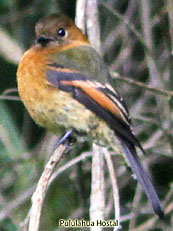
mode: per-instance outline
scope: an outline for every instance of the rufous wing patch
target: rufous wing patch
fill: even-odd
[[[111,112],[116,116],[123,120],[126,120],[120,109],[114,104],[114,102],[101,91],[96,87],[98,87],[96,83],[89,80],[85,81],[75,80],[73,81],[62,81],[60,82],[64,85],[71,85],[75,87],[77,87],[81,89],[94,100],[105,109]]]

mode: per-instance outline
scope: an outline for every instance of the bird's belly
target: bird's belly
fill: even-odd
[[[40,90],[36,89],[32,88],[34,89],[30,89],[30,94],[29,98],[23,98],[21,93],[22,99],[26,107],[30,113],[33,119],[40,125],[46,128],[55,132],[58,132],[59,128],[63,128],[67,129],[74,128],[80,131],[87,132],[94,127],[98,125],[95,125],[98,123],[95,115],[81,104],[76,101],[70,94],[62,91],[56,88],[40,88]]]
[[[25,106],[36,123],[56,133],[60,133],[65,131],[65,130],[73,128],[79,132],[86,133],[92,139],[99,141],[99,143],[103,145],[107,145],[108,143],[112,143],[115,138],[113,130],[110,129],[106,123],[83,105],[71,97],[70,93],[64,92],[52,87],[44,88],[40,86],[40,91],[37,86],[34,90],[35,85],[29,90],[27,86],[28,93],[23,95],[21,91],[20,92],[21,97],[25,105]],[[29,93],[30,97],[26,97]],[[24,90],[24,87],[21,88]]]
[[[71,129],[69,128],[74,128],[79,131],[85,132],[89,133],[88,132],[96,127],[98,122],[95,115],[81,104],[79,103],[71,97],[69,93],[63,92],[56,89],[54,93],[52,92],[47,103],[46,104],[44,99],[43,101],[45,102],[41,102],[37,104],[36,108],[37,112],[35,113],[36,115],[34,119],[41,125],[55,132],[60,128]]]

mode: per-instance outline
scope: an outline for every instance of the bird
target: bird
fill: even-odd
[[[17,74],[17,82],[19,94],[21,99],[32,118],[39,125],[55,133],[61,133],[69,130],[78,132],[76,134],[83,134],[90,139],[104,146],[111,147],[116,150],[117,142],[121,145],[124,154],[131,168],[146,194],[152,206],[155,213],[162,219],[165,215],[160,201],[152,182],[149,174],[144,167],[137,153],[140,150],[145,153],[144,149],[134,134],[132,128],[128,109],[125,102],[111,82],[111,77],[109,69],[95,49],[92,47],[84,33],[76,26],[70,17],[56,13],[40,19],[35,26],[36,39],[30,49],[25,52],[18,67]]]

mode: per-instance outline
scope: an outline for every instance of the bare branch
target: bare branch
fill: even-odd
[[[17,101],[21,101],[20,97],[16,96],[12,96],[0,95],[0,100],[6,100]]]
[[[107,162],[107,166],[109,171],[111,181],[113,190],[114,205],[115,213],[115,220],[118,220],[120,223],[120,201],[118,187],[117,183],[116,178],[114,167],[112,162],[110,154],[106,148],[102,148],[106,162]],[[115,227],[114,230],[115,231],[119,229],[119,227]]]
[[[32,206],[31,208],[29,218],[30,216],[29,223],[29,231],[38,231],[39,229],[40,220],[41,212],[43,205],[44,200],[48,187],[50,179],[50,178],[55,167],[59,162],[62,156],[66,149],[66,145],[64,144],[62,144],[58,146],[58,147],[54,152],[50,159],[46,165],[44,170],[37,185],[37,187],[32,197]]]
[[[93,221],[100,220],[104,220],[105,199],[104,190],[104,173],[103,166],[104,162],[103,157],[103,147],[101,147],[95,144],[93,144],[93,149],[92,166],[91,171],[92,171],[91,175],[92,175],[91,191],[90,200],[90,220]],[[89,230],[94,231],[101,231],[102,229],[102,227],[98,226],[94,226]]]
[[[132,204],[133,206],[132,210],[133,212],[133,216],[131,220],[130,221],[129,228],[130,230],[134,230],[135,228],[136,222],[138,215],[138,210],[139,212],[138,208],[141,197],[142,190],[140,186],[139,185],[138,183],[136,190],[135,196]]]
[[[77,0],[76,7],[76,12],[75,23],[83,32],[84,34],[85,32],[85,24],[86,18],[85,20],[86,6],[87,0]]]
[[[18,92],[17,88],[8,88],[10,89],[6,89],[2,94],[1,96],[0,94],[0,99],[3,100],[8,100],[21,101],[20,97],[18,96],[10,96],[7,94],[12,93],[16,92],[14,93]]]
[[[157,219],[155,218],[151,218],[153,219],[150,219],[146,222],[134,229],[133,231],[142,231],[140,230],[144,231],[147,231],[153,227]]]
[[[101,53],[101,49],[100,34],[99,18],[98,15],[98,0],[88,0],[87,3],[87,7],[86,11],[87,21],[86,25],[87,27],[87,32],[89,40],[92,46],[96,49],[98,53]]]
[[[155,93],[169,97],[172,97],[173,95],[173,91],[165,90],[159,88],[155,88],[150,85],[134,80],[133,80],[129,78],[120,76],[119,74],[115,72],[111,72],[111,76],[114,78],[118,79],[119,81],[123,82],[136,86],[146,89],[146,90],[151,91]]]

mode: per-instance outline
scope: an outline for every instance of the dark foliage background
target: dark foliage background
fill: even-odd
[[[22,103],[13,99],[17,92],[8,92],[12,88],[16,88],[16,77],[17,65],[23,52],[30,47],[34,40],[34,25],[40,17],[59,11],[73,18],[75,17],[76,1],[70,0],[24,0],[10,0],[0,0],[0,7],[0,230],[11,231],[19,230],[19,227],[24,220],[30,207],[30,199],[45,164],[58,138],[36,125],[27,113]],[[172,91],[173,87],[172,73],[173,35],[173,1],[151,0],[99,0],[99,16],[101,32],[102,54],[105,61],[113,71],[117,72],[123,77],[149,84],[155,88]],[[135,133],[142,143],[147,152],[147,156],[142,156],[143,161],[147,164],[167,214],[166,223],[158,221],[147,206],[147,200],[131,176],[131,171],[124,167],[123,157],[117,155],[113,157],[115,167],[118,177],[118,183],[120,195],[122,221],[122,230],[161,230],[170,230],[173,225],[173,189],[172,185],[173,177],[173,128],[173,99],[171,93],[166,96],[158,92],[150,91],[145,87],[135,86],[120,78],[113,78],[115,86],[124,97],[128,105],[133,122]],[[44,206],[40,230],[63,230],[58,227],[58,220],[62,218],[84,219],[88,220],[89,207],[91,158],[85,160],[65,170],[50,187]],[[107,208],[106,219],[113,219],[113,209],[112,196],[109,178],[106,173],[106,188]],[[64,157],[61,162],[62,165],[84,151],[90,153],[89,145],[86,143],[78,149]],[[138,222],[134,226],[130,219],[134,212]],[[136,209],[141,212],[136,215]]]

